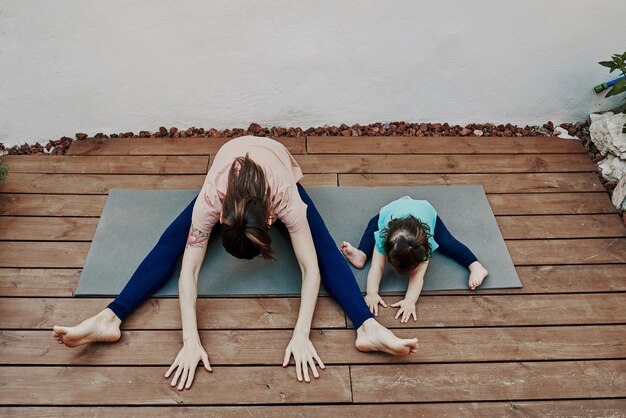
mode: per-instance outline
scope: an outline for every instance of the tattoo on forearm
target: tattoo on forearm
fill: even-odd
[[[193,225],[191,225],[190,231],[187,239],[186,248],[204,248],[208,240],[209,234],[201,231]]]

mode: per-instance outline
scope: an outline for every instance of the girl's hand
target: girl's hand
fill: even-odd
[[[371,295],[370,294],[366,294],[365,299],[365,301],[371,312],[376,316],[378,316],[378,304],[380,304],[384,307],[386,308],[387,306],[383,299],[381,298],[379,294],[375,294]]]
[[[407,323],[411,316],[417,321],[416,310],[416,302],[410,300],[404,299],[391,305],[391,307],[398,307],[400,308],[394,318],[397,319],[401,316],[400,323]]]
[[[315,361],[319,365],[321,369],[325,369],[325,366],[316,351],[308,336],[294,334],[285,351],[284,360],[282,366],[285,367],[289,364],[290,357],[293,356],[295,363],[297,380],[301,382],[302,381],[309,382],[311,381],[308,370],[310,366],[314,378],[319,378],[319,374],[316,368]]]
[[[206,370],[212,372],[206,351],[203,348],[199,340],[185,343],[172,364],[166,373],[164,378],[169,378],[172,372],[177,369],[171,382],[172,387],[176,386],[180,377],[180,381],[177,388],[178,390],[189,389],[193,381],[197,365],[201,361],[202,361]]]

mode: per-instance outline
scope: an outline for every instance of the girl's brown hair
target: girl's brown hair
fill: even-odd
[[[269,235],[267,223],[270,209],[270,191],[267,184],[264,171],[252,160],[246,155],[235,160],[231,166],[228,177],[227,191],[223,203],[221,236],[223,245],[227,252],[238,258],[251,259],[260,254],[267,259],[272,259],[271,239]]]
[[[430,231],[430,227],[413,216],[409,214],[407,217],[392,219],[386,228],[381,231],[384,241],[384,249],[390,263],[399,274],[407,274],[421,263],[429,258],[432,252],[429,241]]]

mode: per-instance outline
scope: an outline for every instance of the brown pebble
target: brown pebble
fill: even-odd
[[[254,134],[258,133],[263,130],[262,126],[256,123],[252,122],[249,126],[247,130],[253,134]]]
[[[77,140],[82,140],[86,138],[87,138],[88,135],[85,133],[76,133],[75,135]]]

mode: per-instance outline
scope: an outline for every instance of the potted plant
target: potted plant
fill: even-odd
[[[617,70],[621,71],[621,76],[610,82],[601,84],[595,87],[596,92],[600,92],[610,87],[610,90],[606,93],[605,97],[609,97],[621,94],[626,92],[626,51],[622,55],[614,54],[611,61],[600,61],[599,64],[610,69],[610,74]],[[618,109],[618,112],[622,112],[626,111],[626,94],[624,98],[625,103]],[[626,123],[622,128],[622,132],[626,134]]]

